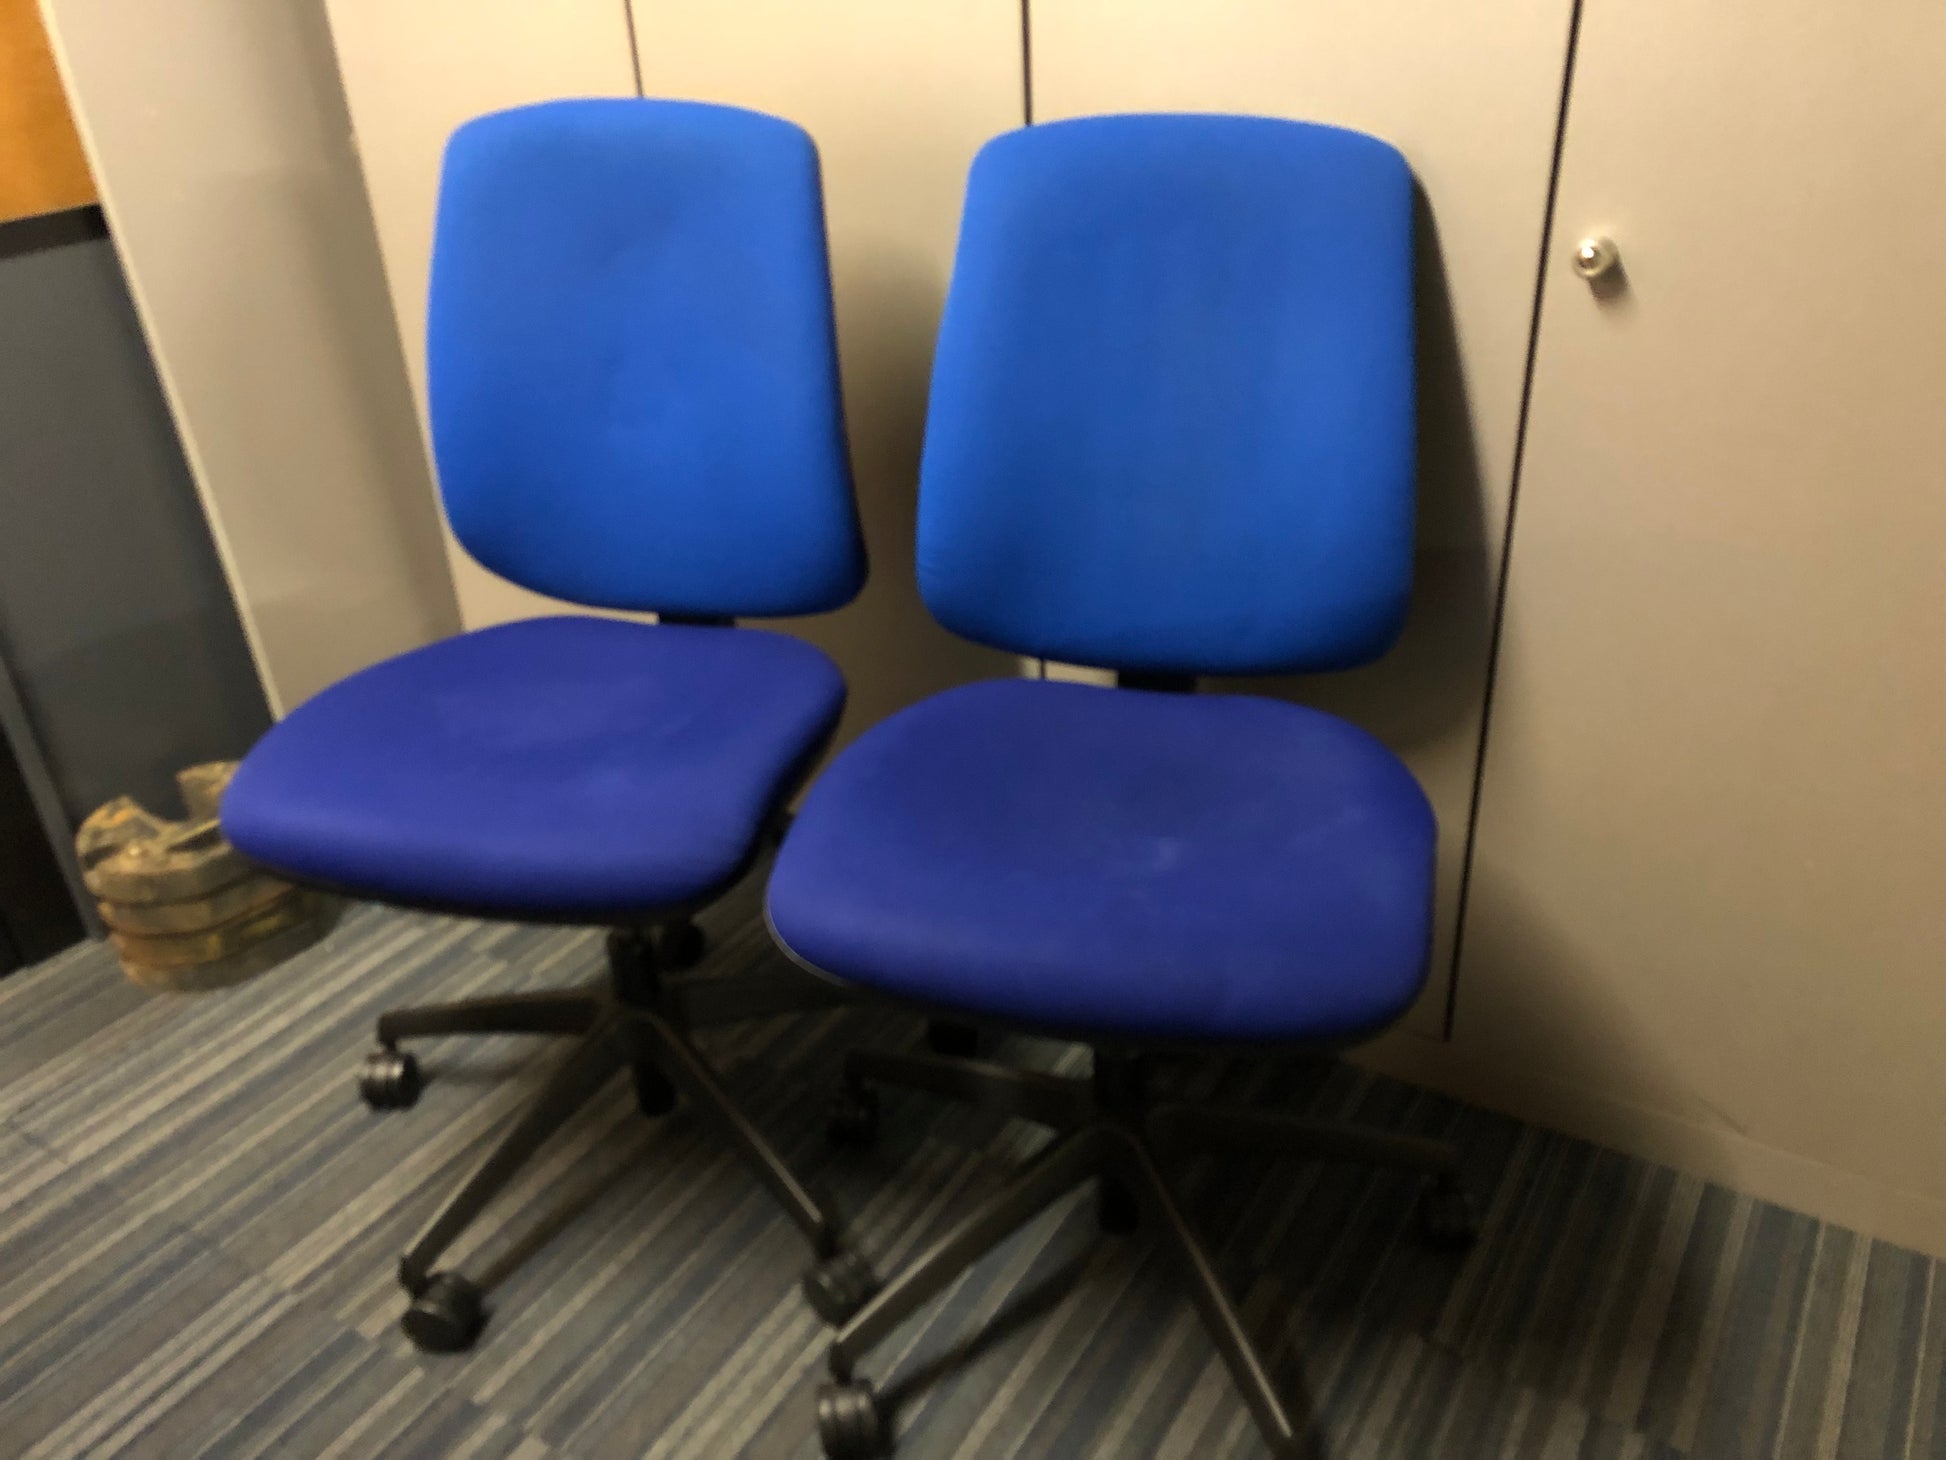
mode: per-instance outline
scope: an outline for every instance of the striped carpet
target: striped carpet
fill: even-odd
[[[433,1082],[414,1110],[378,1116],[357,1102],[349,1076],[383,1007],[592,977],[601,966],[598,936],[354,909],[325,943],[245,987],[215,995],[152,999],[126,984],[103,949],[86,945],[0,983],[0,1456],[70,1456],[809,1457],[822,1331],[795,1294],[801,1244],[740,1169],[682,1115],[645,1122],[619,1086],[568,1128],[456,1257],[492,1287],[488,1333],[465,1357],[420,1356],[396,1332],[395,1253],[531,1091],[548,1056],[542,1041],[458,1040],[421,1046]],[[1457,1136],[1487,1216],[1483,1240],[1464,1260],[1425,1253],[1408,1236],[1412,1183],[1389,1173],[1227,1160],[1183,1172],[1195,1214],[1311,1430],[1311,1454],[1336,1460],[1621,1460],[1625,1457],[1946,1457],[1946,1293],[1939,1264],[1731,1192],[1318,1061],[1204,1064],[1172,1073],[1185,1089]],[[1095,1239],[1091,1207],[1079,1197],[1021,1233],[876,1354],[867,1369],[898,1397],[901,1457],[1249,1457],[1264,1452],[1189,1309],[1145,1243]],[[832,1152],[822,1139],[822,1097],[848,1044],[913,1042],[919,1026],[898,1015],[853,1011],[740,1026],[705,1042],[732,1085],[803,1173],[834,1196],[882,1267],[898,1260],[997,1182],[1040,1139],[1032,1129],[888,1092],[882,1141],[870,1152]],[[772,957],[747,893],[707,920],[723,968]],[[1005,1056],[1067,1068],[1075,1051],[1019,1041]]]

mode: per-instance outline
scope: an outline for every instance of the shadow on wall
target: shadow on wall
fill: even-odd
[[[1489,867],[1475,863],[1463,933],[1467,996],[1455,1011],[1453,1053],[1469,1069],[1468,1087],[1486,1102],[1539,1120],[1597,1133],[1602,1142],[1625,1149],[1658,1149],[1667,1143],[1669,1119],[1682,1121],[1691,1133],[1688,1163],[1724,1169],[1724,1157],[1712,1129],[1741,1133],[1739,1121],[1701,1096],[1633,1015],[1604,989],[1569,938],[1528,898]],[[1653,919],[1654,908],[1643,908],[1640,916]]]

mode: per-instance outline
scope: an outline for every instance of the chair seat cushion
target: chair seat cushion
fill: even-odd
[[[1423,792],[1400,761],[1364,731],[1321,712],[1258,697],[1177,695],[1018,679],[976,684],[943,693],[878,725],[840,756],[809,793],[775,866],[767,898],[772,929],[792,955],[819,971],[923,1004],[1071,1034],[1209,1041],[1340,1041],[1379,1029],[1405,1011],[1423,985],[1431,928],[1435,822]]]
[[[558,617],[512,623],[451,638],[377,664],[318,694],[277,725],[244,760],[222,801],[223,829],[244,854],[292,876],[383,900],[488,913],[570,916],[648,911],[682,904],[717,891],[747,862],[767,817],[836,724],[845,696],[840,673],[818,649],[788,636],[751,630]]]

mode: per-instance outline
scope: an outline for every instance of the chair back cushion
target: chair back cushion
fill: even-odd
[[[1136,114],[1051,123],[999,136],[981,151],[971,171],[955,268],[936,353],[922,475],[918,544],[921,591],[938,620],[962,635],[1009,650],[1116,669],[1213,673],[1319,670],[1359,664],[1384,652],[1401,627],[1411,580],[1415,475],[1412,179],[1402,155],[1383,141],[1334,127],[1243,116]]]
[[[818,162],[812,139],[794,123],[742,109],[682,102],[624,99],[555,101],[484,116],[459,127],[446,150],[437,216],[428,316],[428,382],[432,431],[443,498],[455,536],[482,565],[523,586],[583,605],[697,615],[787,615],[830,609],[852,598],[864,574],[842,418]]]

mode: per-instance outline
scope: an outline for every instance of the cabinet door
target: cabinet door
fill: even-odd
[[[846,671],[851,693],[841,740],[934,691],[974,678],[1014,673],[1013,659],[957,639],[933,623],[918,597],[913,557],[918,466],[933,343],[951,263],[967,169],[984,140],[1023,122],[1021,18],[1013,0],[829,0],[810,6],[798,0],[632,0],[645,94],[737,104],[782,115],[808,128],[818,144],[822,165],[850,446],[871,563],[871,579],[856,604],[836,614],[791,622],[790,630],[825,647]]]
[[[1831,7],[1812,0],[1719,0],[1712,5],[1586,0],[1552,239],[1465,938],[1458,1040],[1477,1060],[1589,1090],[1691,1134],[1667,1153],[1769,1196],[1946,1254],[1946,609],[1946,8],[1932,0]],[[1606,234],[1617,243],[1624,275],[1591,290],[1569,268],[1579,238]]]
[[[326,12],[422,429],[425,421],[425,310],[439,169],[447,137],[462,122],[489,111],[560,97],[634,95],[636,90],[627,12],[619,0],[410,0],[325,0]],[[503,580],[477,564],[447,532],[445,543],[464,628],[475,628],[567,607]]]
[[[1481,709],[1534,299],[1535,278],[1568,40],[1570,0],[1034,0],[1031,10],[1032,95],[1036,120],[1137,110],[1250,112],[1329,122],[1373,132],[1402,148],[1420,182],[1421,542],[1412,615],[1402,642],[1383,662],[1353,673],[1232,686],[1300,698],[1365,725],[1405,757],[1435,803],[1441,834],[1438,930],[1429,988],[1411,1024],[1426,1034],[1444,1030],[1461,873],[1477,767]]]

